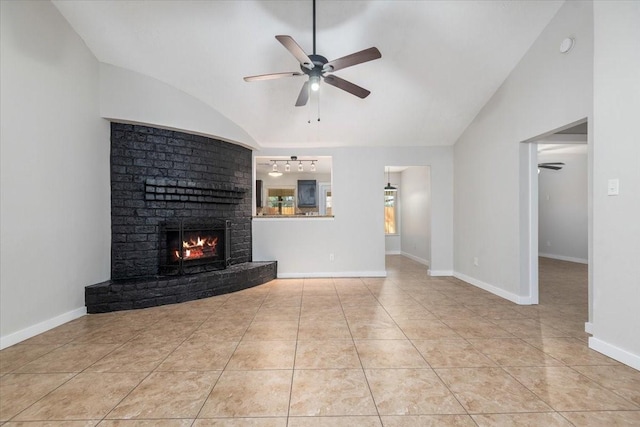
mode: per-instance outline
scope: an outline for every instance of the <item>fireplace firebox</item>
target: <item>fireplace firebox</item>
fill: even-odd
[[[230,235],[231,221],[227,220],[196,220],[169,222],[162,224],[160,228],[160,241],[159,262],[161,275],[177,275],[190,274],[223,269],[230,265],[231,261],[230,252]]]

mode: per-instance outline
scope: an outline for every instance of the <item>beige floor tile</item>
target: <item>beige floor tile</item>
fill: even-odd
[[[238,344],[236,341],[209,341],[187,340],[175,349],[160,365],[156,370],[163,371],[199,371],[222,370],[226,365]]]
[[[505,339],[468,339],[473,347],[497,363],[502,366],[560,366],[564,364],[522,340],[517,338],[507,338]]]
[[[557,411],[606,410],[638,410],[640,407],[622,398],[568,367],[534,367],[522,368],[510,367],[506,370],[514,376],[517,380],[528,388]]]
[[[75,344],[122,344],[130,340],[138,334],[142,330],[142,326],[134,327],[128,327],[125,325],[108,325],[76,337],[71,342]]]
[[[355,427],[382,427],[380,419],[378,416],[335,416],[331,417],[289,417],[288,427]]]
[[[512,414],[492,414],[472,415],[472,417],[479,427],[510,427],[514,426],[529,427],[572,427],[571,423],[557,413],[549,412],[544,413]]]
[[[344,315],[348,321],[377,321],[394,323],[393,319],[385,309],[378,305],[377,306],[361,307],[343,307]]]
[[[67,420],[63,421],[12,421],[2,425],[5,427],[93,427],[97,425],[101,421],[97,420],[90,420],[74,421]]]
[[[608,389],[640,406],[640,372],[632,368],[622,365],[616,366],[575,366],[572,368]]]
[[[345,339],[351,339],[352,337],[347,323],[343,320],[337,320],[329,321],[317,320],[319,321],[302,319],[299,326],[298,337],[299,340],[322,340]]]
[[[74,374],[66,373],[58,374],[8,374],[0,377],[0,422],[8,420],[74,376]]]
[[[70,343],[72,341],[82,335],[82,333],[75,330],[66,330],[63,328],[67,325],[63,325],[23,341],[21,344],[30,345],[56,345],[58,346]]]
[[[341,308],[337,307],[329,307],[311,308],[307,308],[303,307],[301,311],[300,320],[301,323],[318,322],[337,321],[335,322],[342,321],[341,322],[345,321],[345,316]]]
[[[17,413],[17,420],[37,419],[42,421],[12,421],[2,426],[94,426],[117,405],[124,403],[137,419],[104,419],[101,426],[188,426],[199,415],[193,426],[252,426],[256,427],[315,426],[383,426],[566,425],[565,418],[577,426],[640,426],[639,373],[588,348],[584,324],[587,318],[587,266],[541,259],[540,306],[519,306],[451,277],[428,277],[425,267],[400,256],[387,257],[388,278],[306,279],[277,280],[245,291],[170,306],[85,316],[0,352],[0,415]],[[439,392],[443,390],[456,396],[463,408],[457,415],[437,413]],[[204,376],[215,375],[224,368],[218,382],[211,380],[208,389],[197,386]],[[554,413],[545,402],[564,408],[589,408]],[[144,417],[139,411],[157,411],[156,415]],[[596,408],[630,408],[634,410],[592,410]],[[200,406],[204,410],[192,412],[190,405]],[[59,373],[37,373],[57,369],[64,369]],[[391,415],[422,412],[429,415]],[[60,376],[61,386],[50,381]],[[31,368],[35,373],[16,373]]]
[[[600,412],[594,411],[588,412],[562,412],[561,414],[570,421],[577,427],[600,427],[604,426],[627,427],[636,427],[640,425],[640,411],[602,411]]]
[[[256,371],[224,371],[207,400],[198,417],[203,418],[228,417],[279,417],[287,415],[288,405],[291,387],[292,370],[258,370]]]
[[[350,340],[328,340],[298,341],[296,353],[295,364],[295,369],[333,369],[360,368],[361,364],[354,342]]]
[[[384,427],[477,427],[471,417],[467,415],[421,415],[417,416],[381,416]]]
[[[250,319],[246,321],[237,323],[231,322],[226,323],[212,322],[208,321],[204,323],[189,336],[188,340],[193,341],[210,341],[214,340],[221,341],[240,341],[244,335],[250,324],[251,320]]]
[[[389,320],[382,320],[376,319],[372,320],[366,319],[347,320],[351,334],[354,339],[390,339],[394,340],[401,339],[406,339],[406,337],[400,328],[389,317]]]
[[[140,332],[132,341],[141,342],[154,342],[161,339],[167,342],[181,341],[189,337],[202,323],[196,322],[159,322],[151,327]]]
[[[472,311],[474,314],[491,321],[500,320],[509,320],[522,319],[527,317],[525,315],[517,311],[513,308],[504,306],[482,305],[467,305],[465,307]]]
[[[377,411],[362,370],[341,369],[339,370],[296,370],[294,374],[290,405],[289,416],[369,415],[377,415]]]
[[[566,337],[567,333],[560,330],[552,326],[546,324],[537,319],[500,319],[494,321],[497,325],[513,334],[515,336],[521,338]],[[584,321],[582,324],[582,328],[584,331]]]
[[[72,344],[64,345],[17,369],[15,372],[26,373],[43,373],[66,372],[79,372],[83,370],[117,348],[119,344]]]
[[[415,348],[409,340],[355,340],[356,347],[363,367],[368,368],[425,368],[429,366],[421,355]]]
[[[198,419],[194,422],[193,427],[287,427],[287,418],[283,417],[269,417],[267,418],[225,418],[203,419]]]
[[[453,395],[431,369],[367,369],[365,373],[377,407],[380,415],[411,415],[434,414],[466,414],[465,410],[458,402]]]
[[[435,306],[430,308],[430,312],[438,318],[446,323],[446,319],[468,319],[478,315],[474,312],[466,307],[462,305],[444,305],[440,306]]]
[[[513,337],[513,335],[492,322],[473,317],[471,318],[452,318],[442,319],[444,323],[461,336],[465,338],[508,338]]]
[[[253,322],[248,329],[243,337],[243,340],[276,340],[280,341],[289,340],[296,340],[298,332],[298,321],[265,321],[263,322]]]
[[[618,362],[591,349],[583,342],[574,338],[528,338],[524,340],[535,347],[568,365],[619,365]]]
[[[408,319],[410,320],[395,319],[398,325],[409,339],[429,339],[452,338],[460,338],[461,336],[448,326],[439,320],[427,319]]]
[[[145,375],[141,373],[80,373],[61,386],[44,397],[16,416],[15,420],[21,421],[42,420],[84,420],[101,419],[119,402],[142,381]]]
[[[11,372],[52,351],[61,346],[62,345],[56,344],[30,345],[24,344],[17,344],[0,351],[0,375]]]
[[[263,306],[256,314],[254,321],[258,322],[281,321],[298,321],[300,316],[300,306],[279,306],[275,305],[272,307],[267,307]],[[277,303],[277,299],[274,303]]]
[[[412,340],[413,344],[426,360],[430,366],[434,368],[459,367],[484,367],[497,366],[494,362],[478,351],[467,341],[462,339],[441,339],[439,340]]]
[[[86,372],[149,372],[153,370],[178,346],[177,342],[172,343],[156,342],[151,343],[129,342],[121,346],[86,369]]]
[[[551,408],[500,368],[450,368],[448,369],[436,369],[435,371],[469,413],[494,413],[517,412],[548,412]]]
[[[236,349],[228,363],[226,369],[231,370],[281,369],[293,369],[296,350],[296,341],[242,341]]]
[[[172,418],[195,418],[212,388],[220,375],[220,371],[209,371],[205,372],[155,372],[151,374],[108,414],[106,418],[111,419],[137,419]]]
[[[153,419],[151,420],[104,420],[99,423],[97,427],[190,427],[193,423],[193,419]]]

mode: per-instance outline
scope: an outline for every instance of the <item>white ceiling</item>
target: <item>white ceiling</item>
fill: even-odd
[[[370,90],[372,94],[363,100],[326,84],[321,87],[320,104],[313,97],[307,107],[293,107],[305,77],[246,83],[242,78],[248,75],[300,70],[297,61],[273,36],[280,34],[291,35],[308,54],[312,53],[312,1],[71,1],[53,0],[56,6],[82,38],[98,60],[147,75],[169,84],[205,102],[242,127],[263,147],[392,145],[401,146],[453,144],[529,48],[562,4],[562,0],[504,1],[341,1],[317,0],[317,52],[331,60],[374,46],[382,52],[381,59],[338,71],[336,75]]]

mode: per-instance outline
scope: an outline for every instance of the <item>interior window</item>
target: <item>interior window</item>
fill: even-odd
[[[261,156],[255,158],[256,183],[254,200],[257,216],[303,216],[320,217],[333,216],[332,183],[332,158],[328,156]]]

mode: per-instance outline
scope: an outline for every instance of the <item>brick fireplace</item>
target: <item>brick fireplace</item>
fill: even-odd
[[[145,307],[200,298],[260,284],[276,277],[276,263],[251,263],[251,186],[252,180],[251,151],[243,147],[211,138],[152,127],[118,123],[111,123],[111,216],[112,230],[111,281],[86,287],[85,296],[88,312],[99,312]],[[212,235],[200,249],[196,227],[203,228]],[[171,239],[182,239],[170,249]],[[224,224],[225,230],[219,235],[220,224]],[[227,267],[226,274],[219,272]],[[199,261],[193,259],[197,252]]]

